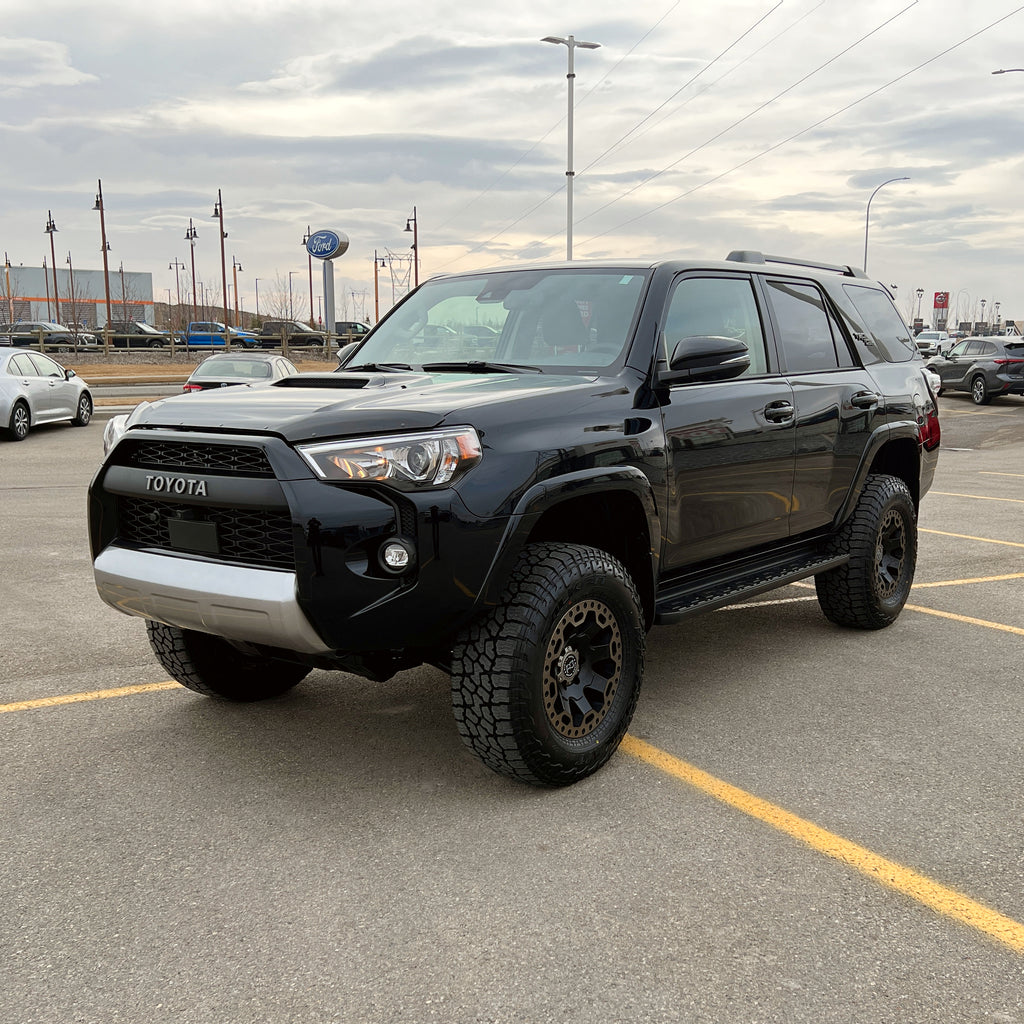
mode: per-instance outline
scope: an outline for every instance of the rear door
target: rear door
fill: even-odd
[[[761,279],[784,375],[792,389],[796,409],[795,434],[795,469],[789,532],[794,536],[831,525],[850,489],[872,432],[884,424],[885,410],[881,395],[871,374],[857,363],[821,286],[812,280],[767,276]]]
[[[748,347],[752,366],[742,375],[731,380],[673,384],[662,408],[668,463],[666,530],[663,567],[668,571],[787,537],[793,484],[795,412],[791,385],[779,372],[774,351],[768,348],[759,300],[750,274],[690,273],[674,280],[661,321],[664,325],[661,358],[665,366],[675,345],[684,337],[721,336],[741,339]]]

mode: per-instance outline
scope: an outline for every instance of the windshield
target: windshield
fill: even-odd
[[[619,360],[629,339],[647,274],[625,269],[521,270],[437,279],[423,285],[381,323],[347,362],[348,366],[399,364],[417,368],[443,362],[445,370],[458,370],[460,363],[488,368],[501,366],[601,369]]]

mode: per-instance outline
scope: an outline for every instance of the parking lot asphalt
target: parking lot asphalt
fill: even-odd
[[[965,395],[941,399],[944,447],[934,488],[922,504],[918,576],[908,607],[891,629],[867,633],[837,629],[823,618],[806,583],[652,633],[643,694],[625,746],[599,774],[567,790],[537,791],[492,775],[463,748],[451,719],[445,676],[427,667],[378,683],[319,671],[282,699],[248,707],[210,701],[169,682],[148,650],[141,621],[116,614],[97,598],[92,582],[85,526],[85,488],[100,459],[102,426],[41,428],[19,444],[0,443],[0,558],[5,610],[0,659],[0,719],[5,757],[0,935],[5,953],[0,1019],[12,1021],[289,1022],[395,1021],[1024,1022],[1024,717],[1020,670],[1024,627],[1024,399],[975,408]]]

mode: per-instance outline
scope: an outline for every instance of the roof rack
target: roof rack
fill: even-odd
[[[862,270],[856,267],[848,265],[836,265],[799,259],[785,256],[767,255],[759,251],[749,250],[734,250],[726,257],[727,261],[757,264],[775,263],[835,272],[849,277],[867,278],[867,274]]]

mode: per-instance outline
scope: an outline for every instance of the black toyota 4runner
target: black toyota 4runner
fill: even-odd
[[[873,630],[893,623],[907,599],[915,570],[918,504],[932,482],[940,442],[936,406],[913,340],[883,287],[853,269],[735,251],[724,261],[562,263],[437,277],[408,295],[332,373],[293,376],[269,385],[170,398],[138,411],[96,475],[90,490],[90,530],[98,592],[114,609],[144,618],[157,659],[184,687],[238,702],[278,696],[316,668],[344,670],[375,679],[426,662],[450,672],[455,718],[464,741],[492,769],[535,784],[568,784],[600,768],[622,739],[638,699],[647,630],[813,575],[824,616],[842,626]]]

